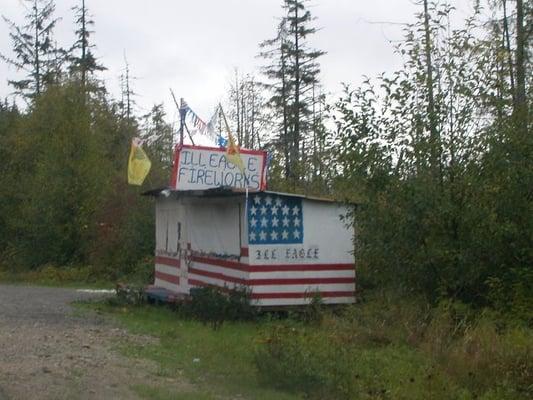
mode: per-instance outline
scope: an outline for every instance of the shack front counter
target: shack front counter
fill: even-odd
[[[180,191],[162,189],[147,192],[156,197],[156,228],[155,287],[163,288],[177,295],[188,295],[191,288],[212,285],[230,289],[238,287],[248,290],[251,295],[252,304],[259,306],[279,306],[308,304],[318,292],[325,304],[353,303],[355,299],[355,270],[353,254],[353,230],[346,227],[340,217],[351,211],[352,206],[325,200],[290,194],[265,191],[246,194],[240,191],[217,189],[197,191]]]

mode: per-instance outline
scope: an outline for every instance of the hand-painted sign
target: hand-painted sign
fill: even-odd
[[[171,181],[171,186],[179,190],[201,190],[219,187],[230,187],[242,189],[261,190],[266,189],[266,152],[241,149],[240,154],[244,164],[244,173],[236,166],[227,160],[225,149],[200,146],[183,145],[176,150]]]

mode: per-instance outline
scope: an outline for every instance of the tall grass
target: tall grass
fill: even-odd
[[[233,398],[275,400],[289,400],[302,398],[297,394],[289,393],[261,385],[258,372],[254,365],[254,345],[261,325],[245,322],[226,322],[215,330],[209,325],[183,316],[167,307],[149,306],[115,305],[96,303],[88,306],[118,318],[130,332],[143,335],[149,335],[158,339],[147,343],[137,343],[128,341],[119,344],[120,350],[127,356],[152,360],[158,364],[157,374],[171,380],[185,378],[194,384],[194,393],[183,398]],[[135,387],[136,391],[141,392],[149,398],[181,398],[181,393],[175,397],[168,388],[160,387],[155,388]]]
[[[221,395],[254,399],[341,399],[470,400],[523,400],[533,398],[533,332],[530,327],[486,311],[472,309],[460,303],[446,302],[434,308],[420,299],[407,298],[400,294],[386,292],[368,298],[360,303],[335,312],[317,305],[301,314],[292,313],[285,319],[267,314],[253,323],[228,321],[215,330],[199,321],[189,319],[167,308],[123,305],[116,307],[100,305],[100,309],[116,316],[133,332],[155,336],[158,340],[147,344],[125,343],[122,348],[129,356],[147,358],[157,362],[160,375],[170,378],[184,375],[200,388],[199,393],[217,398]],[[154,398],[168,398],[164,388],[156,388]],[[140,388],[148,392],[152,388]]]
[[[346,309],[342,315],[337,316],[326,313],[319,327],[291,321],[279,323],[265,330],[256,351],[256,364],[265,382],[281,388],[305,391],[310,398],[323,399],[510,399],[533,399],[533,332],[526,327],[495,320],[494,316],[476,312],[463,305],[449,302],[433,308],[419,300],[408,300],[394,296],[386,295]]]

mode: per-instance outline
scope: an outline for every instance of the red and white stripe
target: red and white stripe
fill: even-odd
[[[155,286],[162,287],[176,293],[180,292],[180,284],[186,283],[190,286],[201,286],[212,285],[232,289],[238,287],[245,287],[251,290],[251,296],[255,305],[268,306],[295,305],[307,304],[315,293],[320,293],[323,303],[353,303],[355,299],[355,270],[353,264],[303,264],[251,265],[247,264],[248,248],[241,248],[241,261],[231,260],[197,255],[193,255],[191,265],[188,269],[188,282],[180,282],[180,260],[176,258],[157,256],[155,260]]]
[[[233,288],[245,286],[251,290],[251,296],[255,304],[267,306],[308,304],[314,293],[319,293],[324,303],[353,303],[355,299],[355,270],[353,264],[305,264],[251,265],[242,262],[217,258],[201,256],[192,256],[193,265],[189,269],[189,285],[194,286],[214,285],[221,287]],[[248,249],[244,248],[240,250],[242,257],[246,257]]]
[[[168,257],[156,256],[155,259],[155,280],[154,285],[160,287],[161,287],[173,292],[179,292],[180,276],[179,277],[180,260],[175,258]]]

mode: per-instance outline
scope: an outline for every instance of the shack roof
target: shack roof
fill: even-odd
[[[221,187],[202,190],[178,190],[166,187],[149,190],[141,194],[146,196],[161,197],[161,196],[168,197],[171,195],[178,197],[221,198],[226,197],[246,196],[246,191],[243,189],[239,189],[231,187]],[[262,193],[300,198],[313,201],[333,203],[346,203],[329,198],[282,192],[270,191],[249,190],[248,193],[252,194],[255,193]]]

